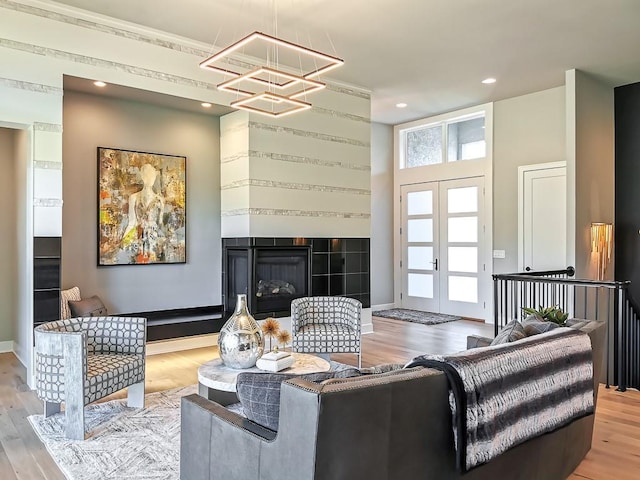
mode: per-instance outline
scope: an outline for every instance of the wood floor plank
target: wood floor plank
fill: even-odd
[[[64,477],[28,423],[27,415],[42,412],[42,402],[26,386],[24,368],[13,354],[0,354],[0,480],[62,480]],[[569,479],[574,480],[636,480],[640,475],[640,392],[631,390],[624,393],[602,387],[599,392],[592,450]],[[363,366],[371,366],[383,363],[405,363],[416,356],[426,353],[441,354],[465,350],[467,335],[475,334],[492,337],[493,327],[479,322],[460,321],[430,326],[374,317],[374,333],[362,336]],[[184,351],[155,355],[147,357],[146,388],[147,393],[190,385],[197,382],[197,366],[218,356],[217,347],[213,346]],[[356,365],[357,357],[351,353],[331,356],[333,360]],[[124,398],[127,391],[121,391],[105,399]],[[510,480],[505,471],[504,480]]]
[[[7,455],[1,442],[0,444],[0,472],[3,480],[17,480],[17,478]]]
[[[8,459],[15,476],[18,480],[24,480],[43,479],[45,478],[35,462],[30,450],[25,443],[25,431],[17,429],[14,424],[11,417],[14,415],[13,408],[6,409],[0,407],[0,442]],[[24,416],[26,420],[26,412],[16,409],[15,414]]]

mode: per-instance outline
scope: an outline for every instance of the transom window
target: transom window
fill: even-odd
[[[400,168],[411,168],[465,160],[486,158],[485,122],[485,116],[483,112],[449,120],[405,129],[400,132],[403,148],[401,148]]]

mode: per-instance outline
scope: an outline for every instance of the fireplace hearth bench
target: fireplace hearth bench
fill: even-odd
[[[443,373],[432,369],[417,367],[375,375],[369,375],[317,384],[298,378],[282,383],[278,432],[274,432],[251,422],[219,404],[195,394],[182,398],[181,453],[181,480],[331,480],[480,479],[557,480],[568,478],[591,448],[594,414],[588,414],[552,432],[538,436],[514,447],[464,474],[457,470],[453,438],[448,383]],[[603,366],[605,327],[601,322],[585,322],[579,328],[590,336],[593,355],[594,386],[596,394]]]
[[[215,333],[219,332],[225,322],[224,309],[222,305],[190,307],[121,314],[118,316],[127,317],[138,317],[147,319],[147,341],[152,341]]]

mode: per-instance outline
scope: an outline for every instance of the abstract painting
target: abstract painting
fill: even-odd
[[[98,266],[113,265],[186,263],[186,157],[123,150],[98,146]]]

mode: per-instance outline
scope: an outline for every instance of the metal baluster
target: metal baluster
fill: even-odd
[[[607,317],[605,337],[606,347],[605,345],[606,359],[606,388],[609,389],[610,387],[610,354],[609,356],[610,341],[611,317],[612,316],[611,303],[612,290],[608,290],[607,299]]]
[[[618,382],[618,386],[617,390],[622,392],[626,391],[626,367],[625,363],[626,359],[625,342],[625,327],[624,323],[625,309],[623,292],[621,288],[618,288],[616,301],[617,309],[616,315],[618,326],[618,334],[617,343],[619,348],[617,348],[618,354]]]
[[[498,317],[499,319],[498,310],[498,288],[500,281],[494,274],[493,281],[493,330],[495,331],[498,325]]]

